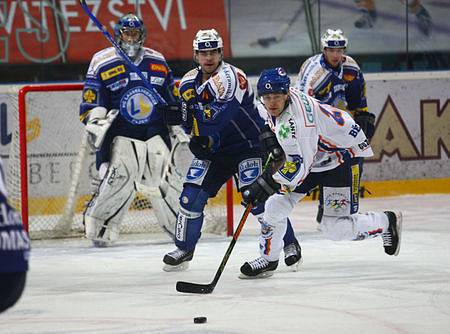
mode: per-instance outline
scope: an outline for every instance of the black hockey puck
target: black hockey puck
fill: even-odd
[[[198,324],[202,323],[206,323],[207,322],[207,318],[205,317],[195,317],[194,319],[194,323]]]

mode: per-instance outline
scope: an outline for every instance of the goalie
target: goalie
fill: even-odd
[[[147,88],[136,73],[128,70],[127,64],[112,46],[96,53],[92,59],[86,77],[80,109],[80,120],[85,123],[89,142],[96,152],[96,166],[100,180],[95,193],[88,205],[84,215],[86,237],[92,240],[95,246],[107,246],[118,238],[120,224],[124,214],[130,206],[139,187],[150,190],[150,199],[159,223],[169,231],[174,230],[169,224],[174,224],[176,219],[175,213],[181,186],[181,176],[176,169],[171,169],[171,174],[164,172],[170,155],[171,141],[168,130],[158,109],[176,107],[174,80],[170,69],[161,53],[143,46],[146,35],[146,30],[141,19],[133,14],[127,14],[120,18],[114,29],[115,40],[153,86],[153,91]],[[177,137],[183,142],[182,131]],[[164,174],[163,183],[159,183]]]

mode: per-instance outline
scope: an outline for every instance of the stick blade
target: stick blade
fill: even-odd
[[[200,284],[181,281],[176,282],[176,290],[179,292],[187,293],[204,294],[209,294],[213,292],[215,286],[212,284]]]

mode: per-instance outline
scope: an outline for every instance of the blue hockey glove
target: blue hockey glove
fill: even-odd
[[[375,115],[372,113],[364,111],[355,111],[354,114],[354,118],[355,122],[359,125],[364,132],[367,138],[370,139],[373,137],[375,128],[374,124],[375,122]]]
[[[269,171],[265,171],[262,175],[258,177],[255,181],[242,192],[242,195],[244,204],[251,204],[254,206],[264,203],[269,197],[278,191],[281,187],[272,177],[272,173]]]

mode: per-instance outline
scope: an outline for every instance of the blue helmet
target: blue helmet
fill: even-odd
[[[290,83],[290,79],[285,70],[281,66],[276,68],[263,70],[258,80],[257,87],[257,91],[259,96],[272,93],[282,93],[287,94],[289,91]]]
[[[121,17],[114,27],[114,33],[116,41],[119,45],[130,58],[134,58],[142,47],[146,36],[146,29],[141,19],[135,15],[130,13]],[[127,32],[133,32],[137,31],[138,35],[136,40],[132,41],[128,41],[123,39],[123,34]]]

